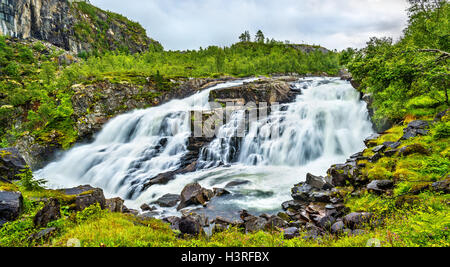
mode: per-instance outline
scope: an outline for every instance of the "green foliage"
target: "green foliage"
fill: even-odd
[[[449,103],[448,94],[449,82],[449,67],[448,63],[449,57],[445,54],[448,49],[448,37],[450,5],[447,1],[410,1],[412,5],[409,11],[410,19],[403,38],[394,45],[391,38],[373,38],[367,43],[367,47],[357,52],[347,66],[357,82],[361,84],[361,90],[368,93],[372,93],[374,97],[375,120],[379,121],[384,118],[388,118],[394,121],[399,121],[409,114],[420,116],[429,116],[439,107],[448,107]],[[346,56],[342,55],[345,63]]]
[[[34,179],[33,174],[30,168],[27,167],[27,168],[17,175],[20,179],[19,183],[21,187],[22,187],[26,190],[30,191],[37,190],[41,190],[44,188],[42,187],[47,181],[43,179]]]

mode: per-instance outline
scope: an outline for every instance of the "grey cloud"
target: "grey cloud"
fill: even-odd
[[[146,29],[149,36],[161,42],[165,48],[174,50],[195,49],[212,45],[226,46],[237,41],[239,34],[246,30],[250,30],[254,34],[259,28],[270,38],[315,44],[319,44],[331,49],[343,49],[347,47],[362,47],[370,37],[387,35],[396,38],[400,36],[407,19],[406,12],[407,4],[405,0],[271,0],[134,0],[90,0],[95,5],[122,14],[133,20],[141,23]]]

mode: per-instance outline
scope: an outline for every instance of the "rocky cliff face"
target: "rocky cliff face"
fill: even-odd
[[[60,47],[75,53],[94,51],[116,50],[116,49],[133,53],[145,51],[153,47],[158,49],[162,46],[157,42],[147,37],[145,30],[137,23],[132,22],[120,15],[113,13],[104,11],[93,6],[86,2],[74,2],[66,0],[14,0],[11,6],[13,14],[11,24],[3,21],[0,34],[6,34],[13,35],[20,38],[27,38],[31,37],[46,41]]]

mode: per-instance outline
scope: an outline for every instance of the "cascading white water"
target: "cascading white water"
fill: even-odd
[[[176,169],[180,163],[180,159],[187,151],[186,145],[191,132],[189,110],[209,110],[209,91],[239,85],[256,79],[252,79],[238,80],[217,85],[192,96],[181,100],[175,100],[157,107],[137,111],[118,116],[106,124],[93,143],[74,147],[59,160],[50,164],[43,169],[36,172],[36,176],[49,180],[51,187],[59,187],[76,186],[82,184],[89,184],[100,187],[109,195],[118,195],[127,199],[133,199],[139,194],[145,181],[159,174]]]
[[[308,172],[322,176],[332,164],[342,162],[352,154],[361,150],[364,146],[363,140],[372,133],[372,126],[369,120],[366,105],[359,97],[359,93],[347,82],[334,78],[305,78],[295,83],[296,88],[303,90],[295,102],[274,108],[268,118],[250,125],[249,132],[241,140],[229,135],[235,131],[240,121],[245,117],[243,111],[237,111],[231,115],[232,119],[219,130],[222,138],[216,138],[208,147],[203,150],[199,161],[203,167],[211,167],[182,175],[165,185],[154,185],[140,194],[143,182],[160,173],[176,169],[180,163],[180,159],[187,151],[186,146],[190,131],[190,120],[187,111],[194,110],[209,110],[208,95],[211,90],[238,85],[243,81],[225,83],[183,100],[175,100],[161,106],[143,110],[139,110],[117,117],[107,124],[92,144],[78,146],[67,152],[62,159],[49,165],[37,173],[39,177],[49,179],[54,186],[63,187],[89,184],[103,188],[108,195],[119,196],[129,199],[126,203],[128,207],[138,207],[143,203],[149,203],[168,193],[179,194],[185,185],[195,181],[208,188],[217,187],[224,187],[230,182],[238,180],[243,183],[238,186],[227,188],[233,195],[212,200],[216,210],[230,210],[247,209],[254,212],[279,210],[282,202],[290,199],[290,190],[293,185],[303,180]],[[170,213],[174,210],[165,210]],[[279,133],[272,135],[266,133]]]

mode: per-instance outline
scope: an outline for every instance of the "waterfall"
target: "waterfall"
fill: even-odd
[[[143,110],[137,110],[117,117],[106,124],[93,143],[77,146],[69,151],[60,159],[37,172],[37,176],[48,179],[53,187],[63,187],[89,184],[103,188],[108,195],[127,198],[127,206],[136,207],[143,203],[149,203],[168,193],[179,194],[185,185],[195,181],[208,188],[217,187],[225,187],[231,182],[238,182],[238,186],[226,188],[234,194],[213,203],[216,210],[247,209],[251,211],[274,211],[279,209],[282,202],[290,199],[290,187],[303,180],[308,172],[318,175],[325,175],[327,169],[333,164],[343,162],[352,154],[361,150],[364,146],[363,140],[373,132],[369,119],[366,104],[360,100],[359,94],[348,82],[333,78],[303,78],[293,84],[293,90],[302,90],[294,102],[272,107],[270,115],[249,125],[248,132],[242,137],[232,136],[245,118],[245,112],[238,110],[232,113],[228,122],[219,129],[219,136],[200,152],[199,165],[202,169],[179,176],[165,185],[154,185],[142,192],[143,183],[158,174],[177,169],[180,164],[180,160],[187,151],[187,143],[191,132],[189,110],[209,110],[208,97],[209,91],[241,84],[245,81],[235,81],[221,84],[192,96],[181,100],[175,100],[163,105]]]

